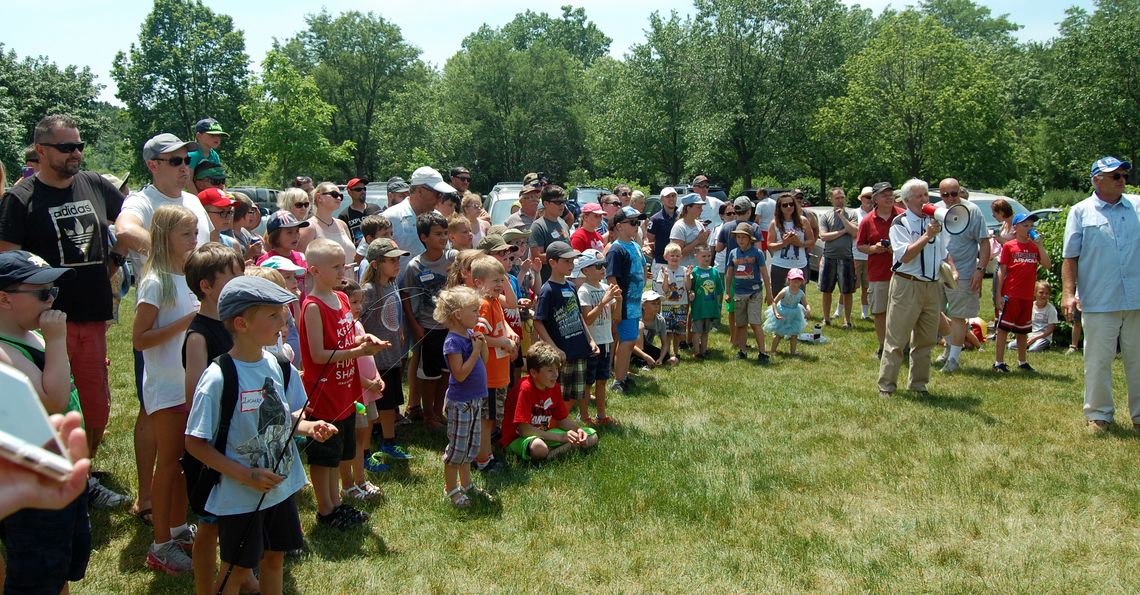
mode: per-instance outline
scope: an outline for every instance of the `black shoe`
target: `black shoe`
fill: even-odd
[[[1009,367],[1004,363],[994,363],[992,367],[993,371],[999,373],[1006,374],[1010,372]]]
[[[1032,373],[1036,370],[1027,362],[1022,362],[1024,363],[1019,363],[1018,367],[1020,371]]]
[[[500,460],[492,455],[492,457],[486,464],[482,465],[475,463],[475,467],[477,471],[487,474],[496,474],[503,471],[503,465]]]
[[[363,511],[346,504],[342,504],[333,511],[332,515],[339,515],[350,523],[356,525],[365,524],[370,518],[370,513]]]
[[[747,359],[747,354],[745,351],[741,350],[737,352],[736,359],[740,360],[744,360]]]
[[[688,350],[691,348],[690,344],[684,341],[681,341],[679,345],[680,350]]]
[[[770,361],[770,356],[764,352],[760,352],[757,359],[760,364],[768,364]]]

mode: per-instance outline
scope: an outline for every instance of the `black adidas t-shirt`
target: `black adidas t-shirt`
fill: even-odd
[[[75,176],[70,187],[61,189],[44,184],[35,177],[15,185],[0,200],[0,240],[18,244],[22,249],[39,256],[53,266],[71,268],[77,273],[70,279],[57,281],[61,292],[53,307],[66,313],[69,321],[86,322],[111,320],[112,316],[112,293],[106,260],[109,244],[108,223],[118,218],[123,199],[117,188],[96,173],[83,171]]]

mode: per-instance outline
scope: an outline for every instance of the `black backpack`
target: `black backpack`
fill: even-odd
[[[188,453],[184,453],[180,460],[186,481],[189,503],[192,510],[200,516],[211,515],[204,507],[213,488],[219,483],[221,476],[220,472],[207,466]],[[239,393],[236,367],[232,358],[227,352],[212,360],[220,367],[223,377],[223,386],[219,427],[213,443],[214,448],[224,455],[233,412],[236,407]],[[290,360],[279,354],[275,354],[282,371],[284,388],[287,393],[292,372]]]

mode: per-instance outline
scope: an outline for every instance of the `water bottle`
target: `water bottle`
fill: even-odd
[[[821,337],[822,331],[822,326],[819,322],[814,325],[813,339],[818,341]]]
[[[1030,229],[1028,233],[1029,236],[1031,240],[1036,241],[1039,237],[1040,234],[1034,229]]]

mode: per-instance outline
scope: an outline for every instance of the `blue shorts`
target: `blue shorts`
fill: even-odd
[[[59,593],[71,581],[78,581],[84,578],[90,556],[92,539],[88,510],[88,492],[84,492],[61,510],[48,510],[25,508],[0,521],[0,539],[7,549],[7,567],[4,588],[6,593]]]
[[[598,345],[599,349],[599,354],[590,356],[587,360],[585,379],[586,388],[588,392],[596,381],[610,379],[611,375],[611,365],[610,344]]]
[[[638,339],[640,319],[623,319],[617,325],[618,339],[623,342],[632,342]]]

